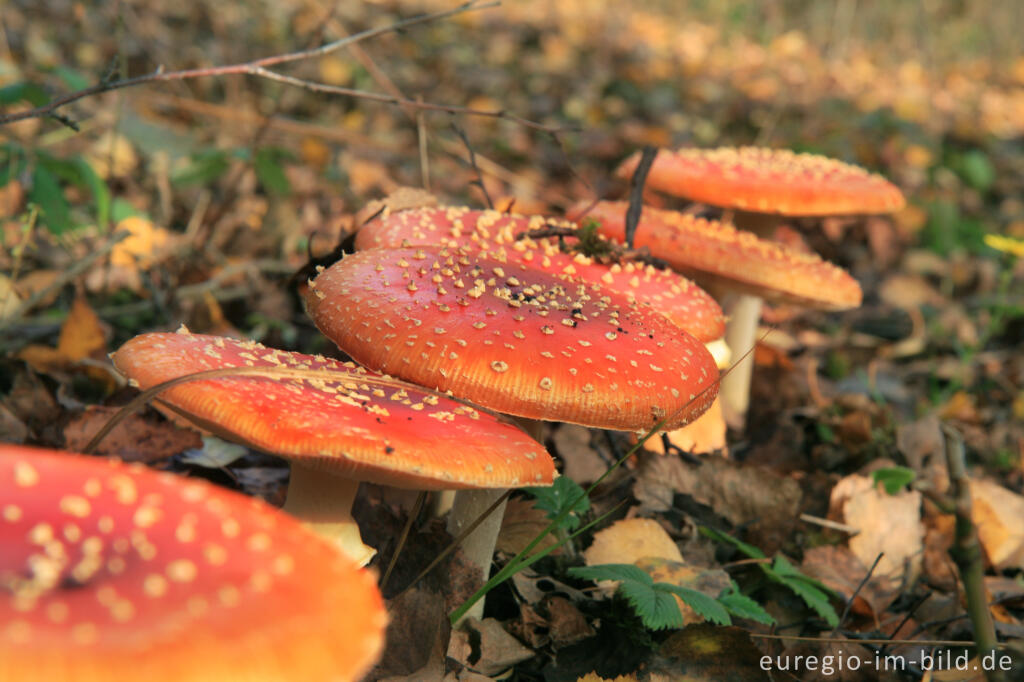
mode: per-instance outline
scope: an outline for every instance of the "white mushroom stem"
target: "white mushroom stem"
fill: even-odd
[[[377,551],[362,542],[358,527],[351,515],[351,510],[360,482],[331,474],[320,469],[315,469],[293,461],[291,465],[291,475],[284,510],[301,521],[319,535],[333,542],[339,549],[361,565],[367,565]]]
[[[726,328],[725,340],[732,352],[735,363],[729,372],[722,379],[719,393],[726,422],[735,429],[744,428],[749,403],[751,379],[754,365],[754,356],[753,349],[757,340],[757,332],[762,304],[762,298],[745,294],[739,294],[725,307],[729,318]]]
[[[502,523],[507,501],[503,501],[461,544],[461,550],[470,565],[476,567],[484,582],[488,579],[498,536]],[[505,493],[504,489],[473,489],[456,491],[447,526],[449,533],[454,537],[458,537],[493,505],[497,499]],[[513,418],[520,427],[535,440],[543,442],[543,421],[523,418]],[[456,628],[468,618],[482,619],[485,600],[480,598],[456,624]]]
[[[482,576],[483,582],[487,580],[507,501],[503,501],[461,544],[461,549],[468,563],[478,569]],[[457,537],[483,514],[505,491],[501,489],[481,489],[477,490],[461,490],[457,492],[448,520],[447,528],[450,534]],[[480,599],[471,607],[462,620],[469,618],[482,619],[485,600]]]

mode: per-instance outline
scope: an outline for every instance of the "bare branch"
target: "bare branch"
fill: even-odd
[[[177,81],[199,78],[235,75],[251,75],[300,87],[310,91],[342,95],[422,110],[446,112],[450,114],[480,116],[507,120],[526,127],[547,132],[558,132],[560,128],[546,125],[513,115],[501,110],[481,110],[458,106],[424,102],[348,88],[337,87],[280,74],[267,67],[323,56],[359,41],[385,33],[399,31],[414,25],[457,15],[462,13],[496,7],[501,3],[494,1],[483,3],[479,0],[471,0],[450,10],[421,15],[397,22],[386,27],[366,30],[314,48],[266,57],[243,63],[166,72],[162,65],[149,74],[118,80],[109,80],[107,76],[95,85],[59,96],[47,104],[17,112],[0,114],[0,125],[33,118],[52,118],[77,131],[77,124],[70,118],[56,111],[61,108],[79,100],[107,92],[150,83]]]

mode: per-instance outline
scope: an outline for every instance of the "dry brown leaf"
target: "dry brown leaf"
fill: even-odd
[[[988,479],[971,479],[970,484],[970,492],[972,500],[972,519],[977,527],[979,539],[988,561],[998,570],[1013,568],[1024,568],[1024,504],[1024,498]]]
[[[734,682],[766,682],[771,678],[759,665],[761,653],[753,643],[748,633],[737,627],[723,627],[702,623],[685,627],[667,638],[658,650],[658,655],[650,664],[650,672],[666,674],[670,680],[692,682],[720,682],[726,680]]]
[[[33,344],[23,349],[18,356],[39,372],[46,373],[65,371],[74,367],[89,358],[101,359],[105,356],[106,348],[105,334],[102,323],[84,298],[75,298],[68,316],[61,328],[56,348]]]
[[[498,620],[491,618],[486,618],[481,621],[468,618],[464,625],[465,629],[475,634],[478,639],[478,646],[467,647],[460,642],[453,631],[452,642],[453,646],[449,646],[448,655],[472,670],[484,675],[496,676],[519,662],[532,658],[535,654],[532,650],[524,646],[504,629]],[[479,656],[474,658],[474,650],[479,651]]]
[[[592,672],[577,679],[577,682],[638,682],[638,679],[636,675],[621,675],[611,679],[601,677],[596,672]]]
[[[114,177],[119,178],[127,176],[138,165],[138,157],[130,141],[122,135],[108,131],[93,143],[86,153],[86,157],[95,172],[102,178]]]
[[[683,558],[676,544],[660,524],[653,519],[639,518],[619,520],[594,535],[593,543],[584,553],[585,564],[589,565],[633,563],[643,558],[654,557],[682,562]]]
[[[716,397],[710,408],[696,420],[679,429],[666,433],[670,443],[684,452],[699,454],[718,452],[727,456],[728,452],[726,438],[726,425],[722,413],[721,401]],[[664,448],[661,438],[654,437],[647,440],[644,445],[645,449],[664,455]]]
[[[846,546],[822,545],[806,550],[801,567],[805,573],[817,579],[836,592],[846,601],[852,596],[867,574],[868,568]],[[872,578],[861,588],[851,607],[853,612],[863,616],[879,617],[898,595],[897,591],[891,588],[887,581]]]
[[[24,196],[24,191],[20,181],[13,179],[0,188],[0,218],[5,218],[14,216],[21,208]]]
[[[542,608],[546,610],[552,646],[556,649],[572,645],[595,634],[595,630],[591,626],[584,615],[567,598],[552,594],[543,601]]]
[[[916,491],[903,491],[891,496],[875,484],[870,476],[855,474],[841,479],[832,490],[830,502],[830,517],[861,531],[849,540],[848,547],[865,566],[872,566],[879,554],[884,554],[872,574],[890,588],[898,587],[904,580],[911,581],[919,574],[923,549],[924,528],[921,519],[921,494]]]
[[[203,447],[202,439],[195,430],[179,428],[169,422],[136,414],[132,414],[119,423],[100,443],[96,450],[96,454],[115,456],[127,461],[152,462],[167,458],[189,449]],[[73,451],[82,451],[93,437],[121,409],[116,407],[91,406],[72,419],[64,429],[66,447]]]
[[[0,273],[0,320],[3,320],[11,316],[20,306],[22,301],[15,288],[13,281],[6,276]]]
[[[546,512],[534,507],[534,501],[520,498],[510,498],[507,503],[496,545],[497,551],[512,556],[517,554],[522,550],[539,534],[549,525],[550,521]],[[539,551],[557,543],[557,538],[552,534],[548,534],[537,547]],[[561,550],[554,550],[553,554],[558,554]]]

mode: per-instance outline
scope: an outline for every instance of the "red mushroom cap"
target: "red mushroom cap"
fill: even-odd
[[[423,247],[398,249],[371,249],[348,256],[326,270],[311,284],[306,300],[310,315],[321,330],[361,364],[448,392],[502,412],[531,418],[567,421],[604,428],[643,429],[670,415],[669,429],[687,422],[705,410],[716,393],[717,369],[705,346],[660,315],[594,283],[570,280],[537,270],[510,271],[509,265],[456,249]]]
[[[152,682],[322,680],[357,680],[367,671],[382,650],[386,614],[373,577],[293,520],[264,503],[205,483],[97,458],[7,445],[0,446],[0,679],[12,682],[93,682],[128,678]]]
[[[562,252],[556,239],[516,238],[519,234],[543,227],[576,227],[570,222],[555,218],[509,214],[491,210],[477,210],[461,207],[430,207],[395,212],[386,211],[363,227],[356,236],[356,248],[361,249],[377,247],[394,248],[403,246],[434,245],[453,246],[479,251],[487,257],[509,265],[535,269],[601,283],[605,288],[625,295],[656,310],[702,342],[719,338],[724,334],[725,322],[720,306],[706,292],[691,281],[674,272],[635,262],[606,265],[580,253],[574,254]]]
[[[724,148],[713,149],[684,148],[676,151],[662,150],[657,155],[647,178],[648,187],[711,205],[754,212],[792,216],[816,216],[887,213],[902,209],[906,202],[899,189],[884,178],[856,166],[822,156],[783,150],[750,147]],[[638,153],[629,157],[618,169],[617,174],[627,178],[633,175],[641,157]]]
[[[485,488],[551,484],[555,473],[553,462],[543,447],[514,426],[485,413],[414,386],[367,371],[350,363],[268,348],[253,342],[181,332],[145,334],[128,341],[112,357],[116,367],[144,389],[171,379],[201,371],[231,367],[264,367],[272,372],[264,376],[241,375],[185,382],[162,392],[157,399],[199,425],[232,440],[353,479],[421,489]],[[310,377],[273,376],[274,369],[309,371]]]
[[[644,207],[635,236],[635,246],[648,246],[653,255],[666,261],[676,268],[701,279],[716,281],[767,299],[817,308],[839,310],[860,306],[862,295],[860,285],[845,271],[813,254],[796,252],[778,243],[760,239],[751,233],[739,230],[730,225],[677,212]],[[598,220],[600,233],[615,241],[624,241],[625,216],[628,206],[625,202],[579,203],[570,209],[569,217],[580,222],[586,219]]]

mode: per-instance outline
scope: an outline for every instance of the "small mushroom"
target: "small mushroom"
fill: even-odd
[[[555,474],[554,463],[543,448],[513,425],[422,388],[373,373],[349,363],[268,348],[257,343],[182,332],[144,334],[129,341],[112,356],[115,366],[143,390],[175,378],[208,370],[228,368],[266,369],[267,374],[226,376],[191,381],[163,390],[156,400],[193,423],[226,438],[291,460],[291,475],[285,509],[336,543],[361,563],[367,563],[376,551],[363,544],[350,512],[360,480],[425,490],[550,485]]]
[[[285,515],[258,501],[209,484],[114,461],[4,444],[0,448],[0,681],[81,682],[121,679],[176,682],[216,680],[302,680],[306,682],[359,680],[381,654],[387,617],[374,577]]]
[[[660,150],[647,176],[647,186],[677,196],[735,211],[733,222],[738,226],[767,236],[775,226],[778,217],[853,215],[891,213],[905,207],[905,198],[899,189],[883,177],[856,166],[823,156],[786,150],[751,147],[712,149],[685,148],[674,151]],[[639,163],[640,153],[635,153],[618,168],[617,174],[629,179]]]
[[[726,341],[734,354],[740,357],[753,347],[762,298],[826,310],[841,310],[860,306],[862,295],[860,284],[845,271],[813,254],[798,252],[722,222],[700,218],[678,212],[645,207],[639,220],[635,240],[636,246],[647,246],[653,255],[668,262],[675,268],[720,291],[740,294],[727,327]],[[580,203],[570,209],[569,216],[578,221],[589,218],[599,221],[601,233],[617,241],[624,241],[626,202],[599,202],[593,205]],[[722,382],[722,398],[727,420],[738,426],[742,423],[749,397],[749,379],[737,381],[746,367],[753,367],[750,357],[734,366]]]

